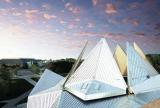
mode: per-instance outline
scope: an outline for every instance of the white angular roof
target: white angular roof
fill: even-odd
[[[45,70],[41,77],[35,86],[30,94],[30,96],[39,94],[40,93],[53,87],[61,80],[63,79],[63,77],[47,69],[45,69]]]
[[[151,65],[146,56],[140,47],[134,42],[133,44],[134,48],[142,59],[146,60],[146,64],[147,63],[149,67],[152,71],[149,72],[153,72],[150,74],[155,75],[159,74],[158,73],[152,65]]]
[[[125,82],[117,65],[115,59],[114,61],[113,55],[110,50],[108,45],[105,39],[101,39],[98,43],[93,49],[88,56],[79,67],[71,76],[68,80],[66,84],[65,89],[67,90],[78,97],[84,100],[90,100],[100,98],[109,97],[113,96],[126,94],[126,87],[127,87]]]
[[[117,66],[110,50],[107,44],[103,38],[92,51],[89,55],[75,72],[71,74],[64,78],[58,75],[47,70],[46,69],[37,84],[28,98],[27,108],[100,108],[138,108],[147,103],[152,101],[156,99],[160,99],[160,92],[159,87],[160,83],[160,75],[151,69],[150,64],[139,55],[135,50],[135,49],[128,44],[127,47],[127,59],[128,79],[129,85],[135,94],[127,95],[125,91],[126,89],[126,84],[122,85],[124,81],[120,72],[117,68]],[[77,60],[78,61],[81,59]]]
[[[29,96],[27,104],[27,108],[99,108],[97,107],[104,108],[138,108],[147,103],[152,101],[156,99],[159,99],[160,97],[160,96],[156,94],[159,94],[160,92],[160,91],[153,92],[140,94],[136,95],[122,96],[117,97],[100,99],[92,101],[87,101],[87,102],[82,100],[78,98],[66,91],[62,89],[61,83],[62,85],[65,78],[64,77],[55,87],[54,85],[54,89],[50,90],[50,92],[44,92],[39,95],[31,96]],[[46,82],[47,82],[47,79],[43,80],[40,80]],[[40,82],[42,83],[44,82]]]
[[[51,107],[56,100],[56,99],[60,97],[59,96],[61,92],[61,88],[60,86],[62,85],[58,85],[56,84],[60,82],[60,80],[64,79],[63,77],[47,69],[46,69],[37,83],[30,94],[28,98],[27,107],[28,108],[51,108]]]
[[[117,45],[114,55],[114,57],[116,61],[123,76],[127,76],[127,56],[123,50],[119,45]]]
[[[130,43],[127,43],[127,52],[128,62],[127,66],[128,72],[128,82],[130,89],[132,89],[131,91],[135,93],[136,94],[140,93],[149,92],[153,90],[158,90],[158,89],[160,86],[159,76],[158,73],[148,61],[144,59],[137,53],[133,47],[128,44]],[[148,85],[149,83],[149,87]]]
[[[137,52],[143,59],[147,60],[146,56],[139,46],[134,42],[133,45],[134,48]]]

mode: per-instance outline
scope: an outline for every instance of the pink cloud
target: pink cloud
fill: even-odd
[[[92,28],[95,27],[93,23],[89,22],[87,25],[88,28]]]
[[[29,9],[31,10],[26,10],[24,11],[28,14],[33,14],[38,12],[39,11],[35,9]]]
[[[10,26],[11,31],[17,32],[21,32],[22,30],[20,26],[14,25],[16,26]]]
[[[4,0],[5,2],[10,3],[13,1],[11,0]]]
[[[78,48],[82,48],[84,46],[84,42],[80,40],[74,40],[74,39],[67,36],[62,39],[64,40],[61,40],[62,45],[64,49],[69,50],[76,50]]]
[[[62,24],[66,24],[67,22],[63,20],[60,20],[59,23]]]
[[[116,6],[110,3],[107,3],[106,5],[105,12],[108,14],[116,14],[117,13],[117,9]]]
[[[76,18],[75,21],[78,22],[81,20],[78,18]]]
[[[132,21],[133,25],[137,26],[141,23],[137,20],[134,20]]]
[[[21,16],[23,14],[19,12],[13,12],[12,15],[15,16]]]
[[[35,13],[36,15],[38,12],[39,11],[35,9],[31,9],[29,10],[25,10],[25,17],[26,17],[28,22],[31,23],[32,23],[34,19],[36,19]]]
[[[7,15],[8,11],[8,9],[0,9],[0,15]]]
[[[19,5],[22,6],[28,6],[30,4],[28,2],[22,1],[24,2],[19,2]]]
[[[74,24],[69,24],[68,27],[68,29],[72,29],[76,27],[75,26]]]
[[[98,37],[102,38],[103,37],[115,40],[126,40],[127,38],[124,34],[118,33],[112,33],[110,32],[102,33],[88,32],[78,32],[73,35],[83,37],[85,36],[90,37]]]
[[[79,7],[75,6],[68,2],[68,3],[65,4],[65,7],[66,9],[74,14],[77,14],[81,12],[79,11],[81,11]]]
[[[134,26],[138,26],[140,23],[140,21],[136,19],[130,18],[125,18],[127,19],[123,19],[122,22],[128,24],[128,23],[134,25]]]
[[[48,20],[57,18],[58,17],[54,15],[50,15],[46,13],[45,14],[44,12],[43,17]]]
[[[21,11],[15,8],[11,8],[10,11],[11,12],[13,16],[22,16],[23,15]]]
[[[96,6],[98,2],[98,0],[92,0],[93,7],[94,6]]]
[[[43,8],[47,10],[51,9],[51,6],[48,4],[43,4],[42,7]]]

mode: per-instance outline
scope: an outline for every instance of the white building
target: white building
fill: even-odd
[[[134,48],[127,43],[126,57],[124,51],[122,55],[121,50],[115,55],[113,56],[107,43],[105,39],[101,39],[98,43],[88,55],[84,60],[82,64],[76,69],[78,63],[79,62],[83,54],[82,52],[76,63],[67,77],[64,78],[48,70],[45,71],[40,79],[32,91],[28,98],[27,108],[122,108],[138,108],[147,103],[160,98],[160,95],[156,95],[160,93],[160,76],[144,57],[141,56],[140,51],[138,51],[138,47]],[[125,82],[122,75],[125,71],[128,72],[124,75],[127,75],[127,82]],[[121,62],[121,60],[126,60],[126,61]],[[118,57],[124,57],[124,59]],[[122,65],[118,63],[124,63]],[[116,55],[119,54],[123,56]],[[119,67],[123,66],[123,68]]]

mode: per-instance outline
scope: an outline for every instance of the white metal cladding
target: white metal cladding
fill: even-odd
[[[93,76],[95,76],[95,72],[97,64],[98,59],[99,57],[99,53],[101,48],[101,44],[103,43],[98,43],[94,49],[92,50],[88,56],[79,67],[70,78],[69,77],[68,83],[71,83],[80,82],[84,80],[89,80],[93,79]]]
[[[124,96],[111,98],[105,99],[105,98],[103,99],[88,101],[87,102],[80,99],[65,91],[64,90],[62,94],[61,92],[61,95],[58,106],[52,108],[139,108],[146,103],[144,101],[134,95]],[[147,102],[149,102],[148,100]]]
[[[143,93],[148,92],[160,90],[160,75],[156,75],[158,76],[154,76],[146,80],[145,81],[134,86],[132,88],[135,94]]]
[[[120,95],[126,94],[126,90],[124,90],[120,88],[104,83],[99,81],[93,80],[89,80],[91,81],[87,81],[82,83],[82,82],[80,83],[69,85],[65,89],[78,97],[84,100],[92,100],[106,97],[110,97]]]
[[[96,80],[105,83],[102,85],[107,86],[112,86],[118,89],[119,89],[119,95],[125,94],[126,92],[126,87],[127,87],[125,82],[117,65],[115,60],[114,59],[112,54],[107,43],[106,43],[105,39],[101,39],[95,47],[91,52],[88,57],[87,57],[76,71],[71,76],[68,80],[65,86],[66,88],[66,90],[72,91],[73,94],[77,95],[77,92],[75,92],[76,89],[72,87],[79,86],[81,86],[78,84],[83,83],[84,83],[88,81]],[[105,90],[107,95],[106,96],[112,96],[114,93],[110,91]],[[103,98],[98,96],[94,98]],[[78,90],[77,90],[78,92],[80,91]],[[117,90],[116,93],[117,95]],[[97,93],[99,92],[94,92]],[[85,100],[84,97],[83,99]],[[99,84],[101,84],[100,82]],[[73,92],[74,90],[74,94]],[[106,95],[102,95],[104,96]],[[120,90],[121,89],[123,90]]]
[[[146,103],[148,103],[158,99],[160,99],[160,95],[158,94],[160,94],[160,90],[156,91],[154,91],[140,94],[136,95],[135,96],[140,99],[144,101]]]
[[[109,73],[106,67],[104,66],[109,66],[114,64],[116,63],[112,61],[110,65],[105,60],[102,62],[100,62],[104,59],[108,58],[108,56],[112,58],[111,53],[109,49],[110,48],[105,46],[104,40],[101,40],[96,47],[91,51],[96,54],[92,57],[98,57],[100,58],[96,60],[95,66],[96,66],[94,73],[90,72],[89,77],[89,78],[84,76],[83,74],[87,75],[85,72],[87,73],[89,67],[92,63],[93,61],[88,62],[84,61],[80,67],[85,63],[87,64],[87,67],[83,66],[83,68],[85,67],[87,71],[82,70],[84,71],[82,73],[77,70],[78,71],[75,75],[77,75],[76,78],[73,73],[72,79],[69,79],[69,83],[67,82],[68,91],[64,90],[62,86],[64,83],[66,79],[54,73],[46,72],[43,74],[37,84],[28,98],[27,107],[28,108],[138,108],[147,103],[155,100],[156,99],[160,99],[160,90],[144,93],[142,93],[134,95],[119,96],[115,93],[115,97],[104,98],[107,96],[100,96],[103,97],[101,100],[99,94],[102,93],[113,93],[114,90],[119,92],[126,89],[124,89],[116,85],[117,83],[105,82],[109,80],[114,80],[114,78],[118,78],[120,73],[121,72],[114,71],[117,70],[113,68],[114,72]],[[150,69],[151,71],[150,67],[146,67],[149,63],[147,65],[145,60],[140,57],[134,49],[129,44],[127,45],[128,65],[128,69],[129,73],[128,80],[129,80],[131,84],[135,85],[134,87],[138,86],[139,83],[140,82],[144,88],[139,88],[139,86],[137,90],[144,91],[139,89],[142,89],[147,90],[151,88],[152,89],[157,86],[159,87],[155,81],[159,81],[160,77],[159,75],[155,76],[156,75],[151,74]],[[88,95],[90,99],[92,95],[92,97],[96,95],[96,96],[93,100],[85,101],[80,99],[80,96],[76,97],[77,95],[73,95],[71,91],[76,91],[76,93],[80,93],[82,92],[84,96],[88,98],[87,95]],[[108,75],[104,76],[107,78],[98,79],[97,74],[100,71],[102,71],[101,74],[109,74],[110,77],[111,75],[115,76],[108,79]],[[109,52],[102,50],[107,50],[100,47],[102,47],[102,46],[108,48]],[[106,55],[103,53],[109,53],[106,58],[102,55],[102,54]],[[77,76],[81,74],[82,74],[82,78]],[[88,56],[87,60],[90,56],[92,56],[92,53]],[[147,85],[152,86],[149,88],[147,88]],[[94,52],[95,50],[100,52],[99,53],[95,52]],[[101,66],[104,62],[104,64],[106,63],[106,65]],[[77,79],[79,77],[78,81],[73,81]],[[105,69],[105,71],[101,70],[102,69],[100,68]],[[123,76],[120,76],[120,80],[121,78]],[[150,78],[147,76],[150,75]],[[91,65],[93,68],[94,66]],[[98,56],[95,55],[98,54]],[[117,79],[115,80],[118,81]]]
[[[27,107],[28,108],[50,108],[54,102],[55,100],[56,102],[56,98],[58,98],[61,92],[61,86],[60,88],[61,84],[57,85],[58,82],[63,79],[63,77],[57,74],[52,72],[52,71],[46,69],[42,75],[38,82],[33,89],[28,98]]]
[[[141,83],[146,80],[150,77],[154,75],[151,73],[157,73],[155,72],[151,72],[154,70],[150,68],[152,66],[149,66],[149,63],[140,57],[138,53],[136,52],[134,48],[129,45],[129,43],[127,43],[127,60],[128,58],[127,62],[128,61],[127,65],[128,73],[128,82],[130,87],[131,87],[140,83]]]
[[[155,69],[150,63],[141,49],[136,43],[132,44],[134,45],[134,48],[141,57],[142,58],[145,60],[148,67],[148,69],[149,67],[151,71],[150,72],[151,75],[153,76],[158,74],[158,73]]]
[[[58,97],[59,99],[60,93],[61,95],[61,90],[57,90],[59,91],[52,91],[37,95],[33,96],[29,96],[27,104],[27,108],[51,108],[56,101]]]
[[[121,88],[125,90],[126,89],[126,85],[124,80],[115,61],[111,52],[105,40],[103,39],[102,39],[91,52],[89,55],[75,72],[70,78],[68,81],[68,83],[83,82],[85,80],[91,80],[93,79],[104,82],[113,86]]]
[[[30,94],[30,96],[33,95],[37,94],[43,91],[55,86],[59,81],[63,79],[63,77],[47,69],[46,68],[44,72],[37,83]]]

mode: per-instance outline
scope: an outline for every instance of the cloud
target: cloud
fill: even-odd
[[[3,0],[7,3],[11,3],[13,1],[11,0]]]
[[[13,16],[22,16],[23,15],[21,11],[15,8],[11,8],[10,11],[11,12]]]
[[[140,3],[138,2],[132,2],[134,3],[130,3],[129,6],[130,9],[136,9],[140,7]]]
[[[42,4],[42,8],[46,9],[47,10],[51,9],[51,6],[48,4]]]
[[[61,44],[64,49],[67,50],[75,50],[79,48],[82,48],[84,46],[84,42],[80,40],[77,40],[76,38],[76,40],[67,36],[66,35],[63,39],[62,41],[61,39]]]
[[[89,22],[87,25],[88,28],[94,28],[95,27],[93,23]]]
[[[15,16],[21,16],[23,14],[19,12],[13,12],[12,15]]]
[[[24,11],[28,14],[33,14],[38,12],[39,11],[35,9],[29,9],[31,10],[26,10]]]
[[[140,24],[139,20],[132,20],[132,24],[136,26],[138,26]]]
[[[80,18],[75,18],[75,21],[78,22],[80,21]]]
[[[110,18],[106,20],[108,21],[108,22],[113,24],[117,24],[118,22],[116,19]]]
[[[98,2],[98,0],[92,0],[93,7],[94,6],[96,6]]]
[[[7,15],[8,11],[8,9],[0,9],[0,15]]]
[[[65,4],[65,7],[66,9],[74,14],[79,14],[81,10],[80,9],[79,7],[75,6],[72,4],[68,2],[68,3]]]
[[[78,32],[73,35],[78,36],[80,36],[85,37],[83,36],[92,37],[98,37],[102,38],[103,37],[116,40],[126,40],[126,36],[124,34],[120,33],[112,33],[110,32],[102,33],[88,32]]]
[[[48,20],[57,18],[58,17],[54,15],[50,15],[46,13],[45,14],[44,12],[43,17]]]
[[[117,9],[116,6],[111,3],[107,3],[105,8],[105,12],[108,14],[116,14],[117,13]]]
[[[122,20],[122,22],[128,24],[128,23],[134,25],[134,26],[138,26],[140,23],[141,22],[137,19],[130,18],[126,18]]]
[[[23,31],[23,30],[20,26],[16,25],[11,25],[10,27],[9,25],[9,29],[8,27],[9,31],[11,31],[13,33],[22,33]]]
[[[25,17],[26,17],[28,22],[31,23],[35,20],[33,19],[36,19],[35,13],[36,15],[38,12],[39,11],[35,9],[31,9],[29,10],[25,10]]]
[[[67,22],[63,20],[60,20],[59,23],[62,24],[66,24]]]
[[[69,24],[68,27],[68,29],[72,29],[76,27],[75,26],[74,24]]]

